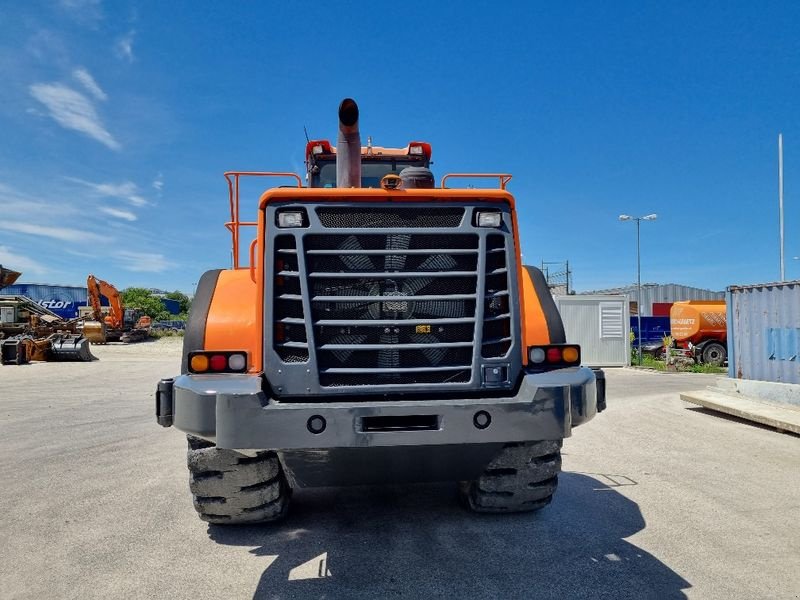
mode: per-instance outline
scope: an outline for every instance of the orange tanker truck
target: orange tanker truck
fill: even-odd
[[[722,365],[727,357],[727,333],[726,304],[724,300],[712,301],[691,300],[675,302],[670,309],[670,323],[671,335],[677,346],[691,351],[692,355],[698,362],[715,365]]]
[[[294,173],[228,172],[233,266],[206,272],[199,281],[186,328],[181,375],[159,381],[156,394],[156,421],[187,433],[190,486],[196,510],[204,521],[223,524],[278,520],[285,514],[295,487],[413,481],[458,481],[462,502],[476,512],[537,511],[552,501],[560,471],[562,439],[605,407],[604,372],[580,366],[580,347],[565,340],[563,324],[541,271],[521,264],[516,199],[505,189],[510,175],[466,175],[498,180],[497,188],[454,189],[445,186],[454,176],[445,176],[437,188],[430,170],[431,145],[413,141],[403,149],[361,145],[356,102],[346,98],[339,107],[339,137],[335,147],[325,140],[309,141],[306,150],[306,187]],[[242,218],[238,201],[241,177],[293,177],[296,185],[275,187],[262,193],[251,221]],[[249,242],[249,261],[240,260],[240,246]],[[240,237],[247,228],[255,233],[251,241]]]

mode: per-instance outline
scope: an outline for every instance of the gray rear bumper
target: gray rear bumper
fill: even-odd
[[[469,444],[485,444],[540,440],[554,440],[569,437],[572,428],[591,419],[605,402],[605,387],[597,385],[595,372],[585,366],[540,373],[526,373],[516,395],[504,398],[433,399],[429,401],[414,401],[302,403],[278,402],[263,391],[262,378],[250,375],[182,375],[168,385],[159,386],[157,416],[161,424],[168,425],[170,421],[180,430],[214,441],[219,448],[285,450]],[[410,417],[419,417],[436,426],[418,430],[369,431],[365,424],[373,417]],[[490,420],[487,426],[485,416],[476,419],[476,413],[488,413]],[[313,433],[316,426],[324,422],[324,431]],[[163,407],[169,407],[171,415],[163,414]]]

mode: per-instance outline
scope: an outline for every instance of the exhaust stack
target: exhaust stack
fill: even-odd
[[[358,122],[359,112],[356,102],[352,99],[346,98],[341,103],[339,109],[339,130],[336,151],[336,164],[337,188],[361,188],[361,142]]]

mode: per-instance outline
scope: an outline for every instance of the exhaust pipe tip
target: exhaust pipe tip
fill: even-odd
[[[359,111],[357,103],[352,98],[345,98],[341,103],[338,111],[340,123],[342,126],[349,127],[353,127],[358,123],[359,115]]]

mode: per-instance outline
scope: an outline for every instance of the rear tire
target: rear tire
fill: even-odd
[[[718,343],[709,343],[704,348],[702,354],[703,363],[716,366],[721,366],[725,361],[727,357],[727,353],[725,347]]]
[[[187,464],[190,474],[190,489],[193,495],[194,506],[202,520],[217,524],[259,523],[279,520],[285,516],[288,508],[291,491],[277,455],[271,451],[261,451],[254,458],[232,450],[217,448],[212,442],[187,434],[188,446]]]
[[[473,511],[481,513],[501,513],[534,511],[545,507],[551,502],[557,487],[559,473],[561,469],[561,440],[507,444],[489,464],[477,480],[461,482],[460,489],[462,501]]]

